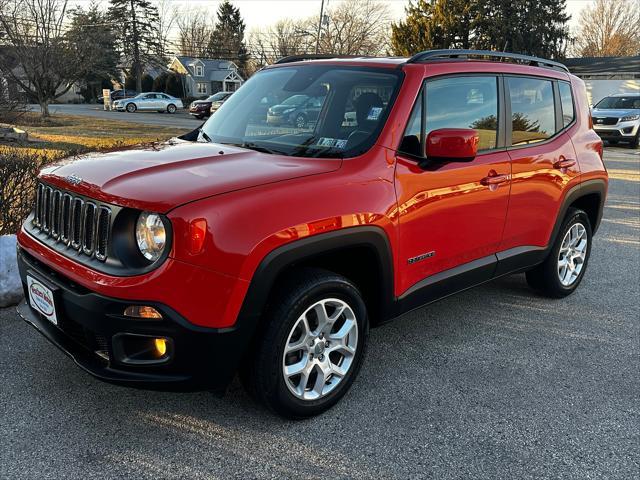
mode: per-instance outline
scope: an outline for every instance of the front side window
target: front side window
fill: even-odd
[[[549,138],[555,134],[556,128],[555,108],[552,81],[534,78],[518,77],[507,77],[512,116],[512,145],[517,146],[539,142]]]
[[[561,102],[563,121],[563,126],[565,127],[572,123],[575,117],[574,107],[572,93],[570,84],[565,82],[560,82],[558,83]]]
[[[382,68],[348,67],[329,65],[304,65],[270,68],[260,71],[252,77],[220,107],[216,114],[205,123],[199,140],[241,146],[269,153],[308,157],[333,157],[346,158],[362,154],[372,146],[384,125],[401,81],[402,73],[396,70]]]
[[[496,148],[498,128],[498,103],[497,76],[461,76],[428,81],[426,85],[426,105],[425,128],[426,135],[435,130],[446,128],[476,129],[479,137],[478,151]]]

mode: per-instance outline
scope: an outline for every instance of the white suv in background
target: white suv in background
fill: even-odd
[[[615,94],[604,98],[597,103],[592,109],[591,113],[593,121],[594,129],[599,136],[611,144],[619,142],[627,142],[631,144],[632,148],[638,148],[640,143],[640,93],[628,93],[626,94]]]

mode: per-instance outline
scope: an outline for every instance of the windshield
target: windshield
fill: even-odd
[[[223,100],[227,95],[227,93],[225,92],[219,92],[211,96],[206,100],[210,101],[216,101]]]
[[[257,73],[224,103],[217,112],[203,126],[198,140],[240,146],[265,152],[294,156],[317,157],[350,157],[362,154],[372,146],[384,125],[399,87],[402,73],[396,70],[377,68],[349,67],[326,65],[306,65],[267,69]]]
[[[606,97],[597,104],[594,108],[603,109],[640,109],[640,98],[639,94],[634,96]]]

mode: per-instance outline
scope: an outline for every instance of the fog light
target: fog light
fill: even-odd
[[[132,305],[134,306],[128,306],[124,311],[124,315],[131,317],[149,319],[162,319],[162,316],[155,308],[148,306]]]
[[[167,346],[166,339],[164,338],[156,338],[154,341],[155,348],[158,355],[161,357],[165,355],[167,350]]]

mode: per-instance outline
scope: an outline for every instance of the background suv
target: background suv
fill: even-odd
[[[277,413],[295,419],[320,413],[338,402],[355,380],[367,349],[369,328],[444,297],[507,274],[525,272],[529,285],[542,294],[557,298],[571,294],[584,278],[609,183],[602,159],[602,142],[592,129],[584,83],[556,62],[506,53],[449,50],[423,52],[410,58],[286,58],[256,73],[199,129],[163,144],[98,153],[42,171],[35,206],[18,235],[18,262],[28,303],[18,308],[22,316],[90,373],[108,381],[144,386],[181,385],[224,389],[237,371],[249,392]],[[297,97],[317,104],[318,116],[312,127],[293,129],[271,125],[263,116],[265,99]],[[368,348],[393,349],[378,337]]]
[[[607,141],[612,144],[619,142],[627,142],[634,148],[640,147],[640,93],[628,93],[626,94],[615,94],[604,98],[594,106],[591,112],[595,131],[602,139]]]

